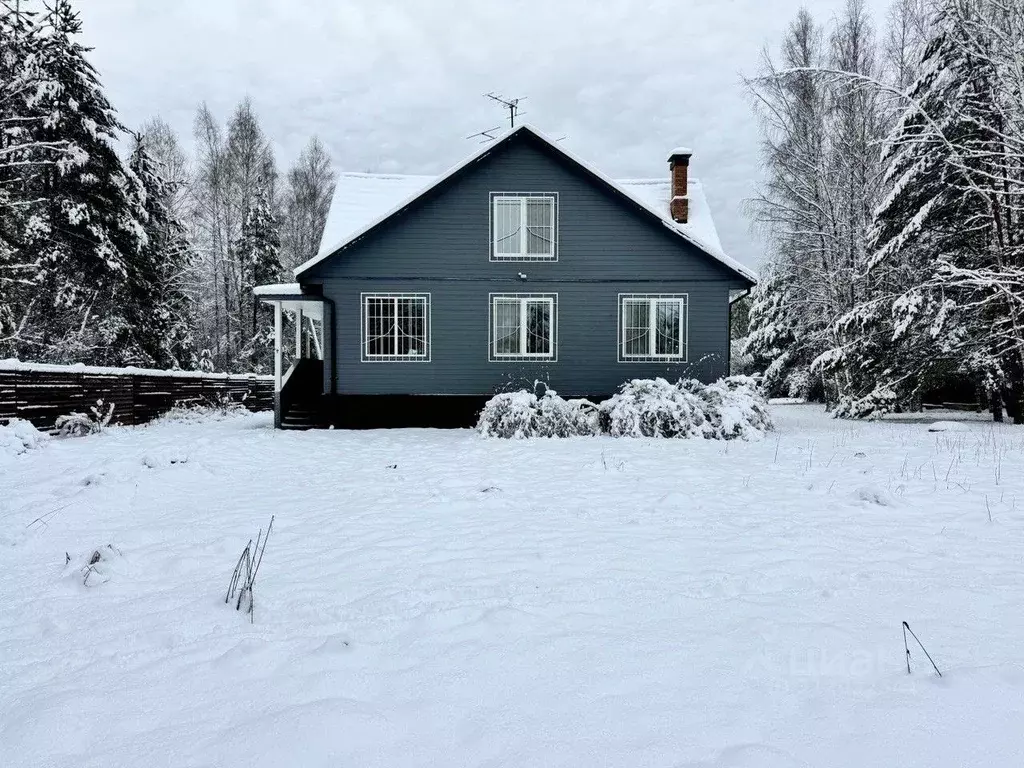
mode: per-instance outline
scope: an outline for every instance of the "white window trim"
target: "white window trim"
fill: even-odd
[[[557,192],[492,192],[490,194],[489,217],[490,227],[489,260],[493,262],[557,262],[559,246],[559,201]],[[496,212],[498,200],[511,198],[523,201],[533,198],[541,198],[552,201],[553,212],[552,255],[537,254],[527,255],[528,240],[526,224],[527,208],[525,202],[520,205],[521,231],[525,234],[522,238],[521,253],[513,255],[497,253],[497,243]]]
[[[524,361],[547,362],[557,362],[558,315],[558,293],[489,293],[488,298],[488,349],[490,362],[520,362]],[[525,349],[527,331],[525,319],[526,312],[525,307],[526,303],[532,301],[545,301],[550,305],[551,328],[550,353],[522,353],[512,354],[496,352],[497,341],[496,336],[495,312],[496,302],[503,301],[520,301],[520,348]]]
[[[430,362],[432,353],[432,305],[430,293],[374,292],[362,292],[360,296],[360,340],[361,362],[372,363],[404,362],[413,363]],[[426,324],[425,333],[426,355],[413,355],[369,354],[368,349],[368,308],[370,299],[382,299],[401,300],[416,299],[425,302],[425,318]]]
[[[618,308],[618,363],[658,363],[665,362],[684,363],[688,362],[690,325],[688,316],[689,302],[688,293],[668,294],[650,294],[620,293],[617,298]],[[650,344],[654,344],[656,337],[656,312],[653,305],[658,301],[676,300],[681,304],[680,321],[683,325],[682,342],[682,354],[659,354],[627,355],[625,351],[626,347],[626,332],[624,320],[624,307],[627,300],[648,301],[650,305],[648,313],[650,326],[649,333]]]

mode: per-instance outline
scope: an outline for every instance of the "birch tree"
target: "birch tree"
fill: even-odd
[[[314,257],[318,252],[335,188],[335,176],[328,151],[318,137],[312,137],[287,175],[282,211],[281,237],[283,265],[290,269]]]

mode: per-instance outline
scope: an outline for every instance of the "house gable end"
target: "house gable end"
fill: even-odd
[[[457,279],[462,270],[471,269],[480,277],[508,277],[490,262],[491,193],[559,193],[558,214],[561,270],[554,265],[519,264],[542,279],[558,279],[560,272],[584,270],[590,279],[598,279],[611,268],[611,276],[649,274],[652,279],[683,277],[727,281],[742,289],[753,284],[753,275],[673,228],[671,221],[600,173],[581,162],[531,129],[521,128],[481,151],[338,246],[295,270],[302,283],[347,276],[384,277],[428,277]],[[680,264],[664,260],[664,254],[681,260]],[[518,261],[509,261],[506,266],[514,268]]]

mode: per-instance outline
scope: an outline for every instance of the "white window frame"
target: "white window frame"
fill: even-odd
[[[371,292],[360,293],[360,335],[361,361],[366,363],[389,362],[405,362],[414,363],[431,361],[432,347],[432,340],[431,293]],[[415,300],[424,303],[425,337],[426,354],[403,355],[399,354],[370,354],[369,349],[369,340],[368,336],[369,326],[369,312],[370,300],[382,300],[393,300],[397,306],[397,301],[406,300]],[[398,348],[397,335],[398,331],[396,322],[394,348]]]
[[[559,204],[557,192],[490,192],[490,229],[489,260],[493,262],[558,262]],[[528,240],[527,215],[528,203],[531,199],[535,200],[540,199],[550,203],[552,211],[552,238],[550,254],[528,254]],[[520,230],[523,234],[521,238],[520,252],[516,254],[498,254],[497,212],[499,201],[508,201],[509,199],[518,200],[520,211]]]
[[[558,297],[557,293],[532,294],[522,293],[490,293],[488,304],[488,339],[489,361],[494,362],[522,361],[557,362],[557,330],[558,322],[557,313]],[[550,349],[548,353],[497,353],[497,346],[495,314],[498,301],[519,301],[520,349],[525,349],[528,330],[526,320],[527,311],[526,306],[531,302],[543,302],[549,306],[550,318]]]
[[[689,341],[688,294],[649,294],[619,293],[618,298],[618,362],[625,363],[675,362],[682,363],[688,362]],[[681,352],[677,354],[658,354],[654,353],[657,335],[657,317],[656,306],[658,302],[667,302],[669,301],[679,302],[679,311]],[[648,351],[644,354],[626,354],[625,304],[632,301],[648,303],[649,341]]]

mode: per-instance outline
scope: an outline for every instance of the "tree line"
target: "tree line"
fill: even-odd
[[[159,116],[132,130],[121,123],[80,40],[81,22],[70,0],[0,0],[0,356],[47,362],[260,372],[272,368],[272,345],[264,310],[253,300],[252,287],[285,279],[291,268],[315,255],[334,191],[331,157],[319,139],[312,137],[293,166],[282,175],[252,103],[243,98],[224,125],[204,103],[196,112],[192,152]]]
[[[765,50],[758,73],[745,81],[762,129],[762,152],[767,178],[749,208],[769,247],[760,283],[751,296],[744,352],[774,393],[822,398],[840,416],[860,417],[916,408],[933,393],[965,391],[976,394],[1000,421],[1004,412],[1024,423],[1024,70],[1024,0],[896,0],[880,30],[872,23],[861,0],[850,0],[841,14],[823,25],[801,9],[776,51]]]

